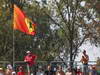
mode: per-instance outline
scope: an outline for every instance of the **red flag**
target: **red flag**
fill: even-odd
[[[13,29],[18,30],[27,34],[31,35],[35,35],[36,31],[35,33],[35,25],[32,21],[32,20],[27,17],[26,16],[20,8],[18,8],[14,3],[14,23],[13,21],[14,25],[13,23]]]

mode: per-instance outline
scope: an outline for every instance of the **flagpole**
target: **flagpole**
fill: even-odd
[[[13,68],[15,67],[15,39],[14,30],[12,26],[13,31],[12,29],[13,32],[12,36],[13,34],[12,38],[13,36],[13,47],[12,54],[13,60],[12,58]],[[15,0],[11,0],[12,6],[12,12],[14,16],[14,1]],[[12,18],[13,20],[11,21],[14,22],[14,17],[13,15]],[[14,23],[13,22],[13,25],[14,27]]]
[[[15,37],[14,32],[14,28],[13,30],[13,67],[15,67],[14,60],[15,62],[15,38],[14,40]]]

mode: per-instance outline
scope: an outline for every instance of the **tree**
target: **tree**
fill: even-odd
[[[35,1],[36,0],[30,2],[23,0],[13,0],[7,1],[9,0],[2,0],[0,4],[0,23],[1,21],[0,30],[0,52],[1,58],[6,60],[7,59],[10,61],[12,61],[13,44],[12,45],[13,37],[12,39],[13,31],[10,25],[12,25],[12,18],[13,8],[12,3],[14,3],[18,5],[21,9],[25,11],[25,12],[37,25],[37,34],[34,36],[30,36],[25,34],[18,31],[14,31],[14,38],[15,46],[14,44],[15,50],[15,54],[16,60],[23,60],[24,55],[27,50],[31,50],[32,52],[37,54],[39,58],[39,60],[53,60],[57,55],[62,61],[63,59],[68,60],[69,60],[70,57],[71,64],[70,62],[71,67],[73,66],[73,62],[79,50],[79,48],[84,42],[88,40],[89,41],[93,44],[98,45],[99,42],[100,44],[100,37],[99,39],[100,33],[100,28],[99,24],[100,18],[98,22],[97,18],[99,18],[98,11],[94,10],[96,9],[92,7],[89,7],[88,3],[86,1],[86,5],[83,6],[81,5],[82,1],[80,0],[52,0],[46,4],[42,4]],[[58,56],[61,54],[59,53],[64,53],[65,58]],[[1,53],[5,53],[5,57],[3,54]]]
[[[1,55],[0,59],[2,60],[6,60],[7,57],[8,59],[8,60],[13,58],[10,56],[6,56],[8,55],[12,55],[12,43],[11,43],[12,37],[10,37],[12,35],[11,31],[13,30],[10,28],[11,23],[10,18],[11,18],[10,13],[10,6],[9,8],[10,5],[8,0],[2,0],[4,1],[1,0],[0,5],[0,11],[1,11],[0,15],[1,13],[0,18],[0,23],[1,21],[0,28],[0,40],[1,38],[0,43],[0,57]],[[9,44],[10,42],[11,44]],[[4,56],[5,54],[5,58]],[[8,24],[9,24],[9,25],[8,26]],[[9,40],[9,41],[8,42],[8,40]],[[8,37],[8,36],[9,36],[9,37]]]
[[[48,18],[45,14],[44,16],[43,10],[47,10],[47,12],[49,12],[47,8],[42,8],[38,5],[39,4],[35,2],[37,1],[32,1],[31,4],[26,1],[27,2],[23,4],[22,8],[28,16],[32,19],[34,23],[36,23],[37,28],[36,29],[36,35],[34,36],[24,35],[24,37],[22,33],[20,37],[19,34],[17,37],[15,34],[15,44],[16,54],[17,54],[18,51],[22,50],[20,54],[18,55],[24,55],[22,56],[15,55],[17,56],[18,60],[21,56],[21,61],[25,54],[22,53],[25,53],[26,50],[30,50],[34,53],[38,55],[38,60],[42,60],[41,59],[43,60],[47,57],[43,58],[42,58],[46,51],[47,51],[46,47],[47,45],[46,44],[48,40],[45,40],[45,38],[48,38],[49,40],[48,35],[50,33],[49,28]],[[24,40],[22,42],[20,41],[19,43],[19,40]],[[19,6],[20,8],[20,5]]]
[[[1,14],[0,19],[1,24],[0,27],[0,37],[1,35],[0,40],[1,38],[0,43],[0,56],[1,54],[0,58],[1,60],[5,60],[12,61],[13,50],[13,46],[16,48],[15,49],[15,56],[16,60],[23,60],[23,58],[25,54],[26,51],[29,50],[30,50],[35,53],[39,56],[42,57],[39,55],[42,54],[44,52],[46,51],[41,52],[42,48],[40,48],[40,45],[44,44],[43,45],[46,43],[43,44],[44,41],[45,43],[44,39],[48,36],[49,31],[50,33],[48,26],[48,17],[44,15],[43,16],[42,10],[47,10],[48,12],[48,9],[44,8],[46,9],[41,9],[35,2],[31,2],[34,4],[32,5],[31,5],[23,0],[19,0],[17,1],[13,0],[9,1],[7,0],[3,0],[5,1],[1,1],[0,5],[1,9],[0,7]],[[12,26],[13,16],[13,3],[17,4],[21,9],[25,11],[28,16],[35,22],[37,23],[37,35],[35,36],[30,36],[23,33],[19,31],[14,31],[14,39],[13,36],[13,30],[11,24]],[[14,42],[14,46],[13,44],[13,40]],[[42,59],[41,57],[40,59],[38,60]],[[39,13],[40,12],[42,13]],[[44,46],[43,47],[44,49]]]
[[[73,66],[73,62],[79,50],[79,48],[84,42],[88,40],[93,41],[90,43],[92,43],[96,42],[98,37],[95,37],[97,39],[93,39],[94,37],[95,36],[99,36],[94,34],[98,31],[95,31],[96,27],[97,24],[94,24],[94,22],[97,17],[95,14],[97,14],[94,9],[95,8],[87,8],[86,6],[82,6],[81,3],[83,1],[79,0],[52,0],[51,3],[49,1],[48,7],[51,11],[51,15],[47,14],[49,13],[45,13],[51,20],[50,22],[52,27],[53,26],[57,29],[52,30],[56,32],[57,38],[55,38],[60,40],[62,41],[57,41],[57,43],[60,43],[60,47],[63,48],[63,46],[66,50],[67,57],[70,58],[70,63],[71,61],[70,65],[71,67]]]
[[[99,65],[100,67],[100,58],[98,57],[96,62],[97,70],[100,70]]]

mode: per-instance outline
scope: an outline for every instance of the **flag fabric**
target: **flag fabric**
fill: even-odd
[[[14,14],[13,27],[14,30],[18,30],[27,34],[31,35],[35,35],[36,34],[36,30],[35,29],[36,24],[32,22],[32,20],[28,18],[25,14],[18,6],[14,4]]]

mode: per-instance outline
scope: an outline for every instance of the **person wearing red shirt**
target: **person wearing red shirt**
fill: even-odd
[[[37,56],[35,54],[32,54],[30,51],[25,52],[27,53],[27,54],[24,59],[25,62],[27,63],[27,67],[28,67],[28,72],[30,72],[30,70],[31,70],[33,73],[35,73],[34,71],[35,71],[36,58],[37,59]],[[31,69],[29,70],[29,69]]]
[[[83,75],[83,73],[81,71],[80,67],[77,67],[77,70],[76,75]]]
[[[25,73],[22,66],[20,66],[19,68],[19,72],[18,70],[17,75],[25,75]]]

